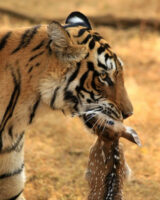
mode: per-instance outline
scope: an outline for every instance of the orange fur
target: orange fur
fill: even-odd
[[[114,110],[114,106],[119,108],[120,112],[116,113],[111,112],[112,117],[115,115],[122,116],[122,114],[128,116],[132,114],[132,106],[125,90],[123,76],[123,68],[116,55],[112,51],[105,40],[96,32],[86,27],[88,22],[77,26],[70,24],[67,28],[66,24],[61,25],[55,21],[48,25],[40,25],[32,27],[1,31],[0,34],[0,91],[0,154],[7,154],[11,162],[15,160],[15,151],[19,162],[19,168],[16,162],[11,171],[10,165],[6,165],[6,174],[4,174],[4,167],[0,169],[0,191],[2,184],[1,179],[15,174],[12,184],[13,186],[10,194],[6,189],[11,187],[7,185],[4,193],[0,195],[0,199],[6,199],[13,195],[11,193],[18,194],[23,188],[24,183],[23,153],[24,133],[27,127],[37,118],[45,113],[47,108],[62,110],[63,112],[71,114],[77,114],[85,120],[83,114],[89,111],[93,113],[96,106],[108,107],[110,101],[112,105],[109,109]],[[0,165],[3,166],[7,159],[0,156]],[[110,112],[102,114],[103,120]],[[22,182],[21,186],[17,186],[18,182]],[[85,17],[82,17],[81,23]],[[2,186],[5,187],[4,181]],[[105,76],[106,80],[102,80]]]

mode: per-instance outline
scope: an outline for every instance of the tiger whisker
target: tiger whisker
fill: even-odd
[[[100,120],[102,119],[100,118],[98,119],[97,119],[92,128],[92,130],[99,121]]]
[[[90,110],[92,111],[87,111],[86,115],[91,115],[89,114],[97,113],[95,114],[102,113],[98,110]]]
[[[94,117],[97,115],[95,114],[91,114],[93,115],[84,122],[86,123]]]
[[[102,119],[102,121],[99,127],[99,131],[100,129],[103,124],[105,120],[106,119]]]
[[[80,112],[78,113],[74,113],[73,116],[80,116],[88,113],[86,112]]]
[[[87,117],[87,115],[96,114],[101,113],[97,111],[99,110],[90,110],[92,111],[87,111],[84,113]]]
[[[88,103],[83,103],[83,105],[89,105],[90,106],[95,105],[99,105],[99,103],[94,103],[86,104]]]
[[[97,129],[98,131],[99,127],[99,122],[98,122],[95,127],[95,129]],[[102,120],[100,117],[99,121]]]
[[[104,123],[103,129],[101,134],[103,134],[105,127],[106,120],[105,118]]]

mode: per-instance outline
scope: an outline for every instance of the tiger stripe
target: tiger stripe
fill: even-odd
[[[35,55],[30,58],[29,58],[28,62],[30,62],[34,60],[36,58],[40,56],[45,52],[43,51],[39,52],[39,53]]]
[[[2,133],[4,129],[6,124],[10,118],[11,118],[14,111],[14,109],[17,103],[20,93],[20,73],[19,71],[17,72],[18,76],[18,81],[16,78],[15,74],[12,72],[13,81],[15,86],[13,91],[8,105],[5,112],[2,120],[0,126],[0,150],[2,150],[2,145],[3,147],[2,140]]]
[[[97,51],[99,55],[105,51],[105,48],[102,46],[100,46]]]
[[[54,110],[60,110],[67,114],[78,115],[90,129],[90,131],[95,133],[96,128],[93,127],[99,115],[90,120],[84,115],[89,111],[90,117],[95,113],[94,106],[99,105],[101,109],[101,114],[105,119],[106,115],[115,116],[117,115],[111,110],[105,111],[111,98],[123,114],[133,110],[126,93],[123,82],[123,68],[119,66],[119,62],[106,41],[97,33],[92,29],[87,17],[77,11],[67,19],[65,25],[62,25],[57,22],[53,22],[48,25],[39,25],[28,28],[17,29],[0,33],[0,61],[0,87],[1,91],[0,96],[0,131],[0,200],[13,200],[22,199],[21,193],[25,183],[23,144],[25,131],[30,124],[37,118],[42,116],[47,106]],[[110,73],[108,65],[112,65],[116,67],[110,67]],[[120,71],[119,76],[116,75],[118,70]],[[112,63],[109,61],[112,57]],[[113,97],[117,98],[114,101]],[[69,20],[70,17],[74,19]]]
[[[27,29],[24,33],[21,38],[21,40],[18,46],[13,50],[11,54],[13,54],[17,52],[23,48],[27,47],[30,43],[34,37],[34,35],[37,33],[38,29],[42,26],[38,25],[30,29]]]
[[[1,154],[9,153],[13,151],[20,152],[20,151],[23,146],[22,145],[24,144],[20,145],[20,143],[22,140],[24,136],[24,133],[26,132],[22,132],[21,135],[20,133],[17,139],[12,146],[6,148],[1,150],[0,153]]]
[[[42,47],[43,47],[45,40],[42,40],[39,44],[32,49],[32,52],[38,50]]]
[[[102,38],[103,39],[104,38],[99,35],[94,34],[93,36],[94,40],[99,42]]]
[[[65,88],[65,92],[69,86],[70,83],[73,82],[73,81],[77,76],[79,72],[81,64],[80,61],[78,64],[77,62],[77,67],[74,73],[70,76],[66,86]]]
[[[64,100],[73,102],[75,105],[73,107],[77,112],[78,110],[77,106],[78,104],[78,98],[74,95],[73,94],[71,91],[66,91],[68,92],[65,92],[64,96]]]
[[[84,84],[86,79],[87,79],[89,72],[89,70],[87,70],[82,76],[80,79],[80,84],[79,89],[84,91],[87,92],[88,92],[86,88],[84,88]]]
[[[6,200],[15,200],[22,194],[23,190],[21,190],[17,195]]]
[[[40,103],[41,97],[40,95],[37,100],[33,106],[33,108],[29,118],[29,124],[31,124],[35,116],[36,111]]]
[[[50,106],[52,108],[54,108],[54,104],[58,90],[61,88],[59,87],[58,87],[54,90],[53,95],[51,99]]]
[[[10,31],[6,33],[0,41],[0,50],[1,50],[6,46],[8,38],[11,36],[11,31]]]
[[[90,29],[87,28],[82,28],[78,31],[78,35],[77,33],[76,37],[80,37],[83,36],[84,33],[88,30]]]
[[[36,63],[35,67],[36,65],[36,67],[40,66],[40,63]]]
[[[100,91],[96,85],[95,83],[95,79],[98,77],[98,73],[94,71],[93,73],[93,77],[91,83],[92,88],[96,91],[99,92],[100,92]]]
[[[94,49],[95,45],[95,42],[93,38],[89,43],[89,46],[90,50]]]
[[[50,56],[52,54],[52,50],[50,44],[51,46],[52,40],[49,40],[46,46],[46,48],[48,51],[48,52]]]
[[[92,36],[90,35],[92,34],[88,34],[86,38],[84,38],[82,42],[79,44],[86,44]]]
[[[9,177],[20,174],[24,168],[24,163],[23,163],[20,168],[10,173],[8,173],[0,175],[0,179],[8,178]]]
[[[40,66],[40,63],[36,63],[33,67],[33,65],[31,65],[27,72],[30,73],[31,73],[35,66],[36,67]]]
[[[33,69],[33,66],[31,66],[28,71],[29,74]]]
[[[13,137],[13,126],[10,126],[8,130],[8,133],[12,139]]]

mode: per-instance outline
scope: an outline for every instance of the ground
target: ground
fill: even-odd
[[[105,27],[96,27],[96,31],[100,33],[109,42],[116,53],[120,56],[124,63],[125,69],[125,84],[134,107],[134,115],[124,122],[125,124],[133,127],[139,134],[142,144],[141,148],[122,139],[121,141],[124,145],[126,159],[132,169],[132,177],[129,183],[125,183],[124,194],[127,200],[160,200],[160,112],[160,58],[159,54],[160,50],[160,36],[158,32],[154,31],[144,31],[143,29],[135,28],[128,30],[122,30],[112,29]],[[25,162],[27,178],[25,190],[24,192],[27,200],[82,200],[86,199],[88,190],[87,182],[85,181],[84,174],[87,163],[89,149],[96,137],[88,133],[84,126],[78,118],[65,117],[62,113],[47,111],[45,116],[37,121],[33,127],[27,131],[25,145]],[[48,4],[46,3],[41,4],[42,1],[26,1],[18,1],[14,0],[9,5],[9,0],[0,2],[0,6],[5,6],[23,13],[24,8],[26,5],[26,12],[30,9],[29,14],[41,13],[41,15],[52,17],[51,6],[54,1],[55,5],[53,12],[53,17],[60,17],[59,9],[62,13],[64,8],[67,8],[63,15],[79,8],[89,15],[98,15],[98,9],[102,9],[102,14],[105,13],[105,4],[110,6],[110,13],[119,15],[124,15],[129,17],[139,15],[159,18],[158,9],[159,4],[158,1],[148,1],[152,4],[144,4],[144,0],[134,2],[125,0],[117,1],[102,1],[102,5],[99,3],[96,11],[95,7],[96,1],[73,1],[74,0],[67,1],[71,7],[66,4],[62,6],[62,2],[47,0]],[[2,16],[0,23],[1,27],[30,25],[27,21],[24,22],[20,20],[13,19],[7,16]],[[131,12],[130,5],[136,12]],[[124,14],[122,14],[121,10],[125,10]],[[46,8],[43,11],[42,5]],[[37,3],[38,7],[33,5]],[[125,4],[124,8],[121,3]]]

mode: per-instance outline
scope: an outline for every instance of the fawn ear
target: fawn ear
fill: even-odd
[[[138,135],[135,130],[130,127],[125,126],[127,127],[125,127],[126,131],[124,133],[123,131],[122,137],[123,137],[136,144],[139,146],[141,146],[141,143]]]
[[[53,21],[52,23],[48,25],[47,30],[49,37],[51,41],[50,46],[51,50],[54,51],[57,56],[60,60],[72,62],[73,61],[78,62],[82,60],[86,55],[87,54],[87,50],[85,46],[83,45],[75,45],[71,40],[67,32],[63,26],[57,22]]]

